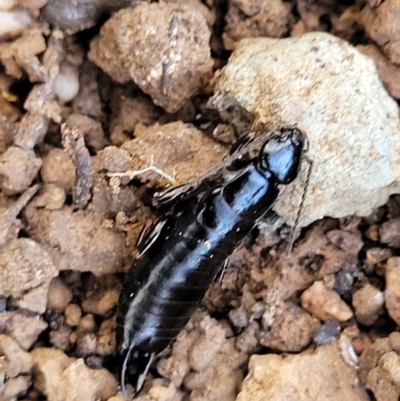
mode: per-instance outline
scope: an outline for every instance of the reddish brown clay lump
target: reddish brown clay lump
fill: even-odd
[[[133,80],[143,91],[151,96],[155,104],[159,105],[169,112],[178,111],[190,97],[197,93],[203,78],[211,70],[212,64],[209,46],[210,31],[202,14],[190,7],[161,3],[144,3],[135,8],[122,10],[114,15],[103,27],[98,37],[92,42],[89,57],[117,82],[123,83]]]

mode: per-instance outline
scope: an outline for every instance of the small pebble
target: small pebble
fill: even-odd
[[[69,327],[63,326],[58,330],[54,331],[54,330],[51,331],[49,335],[50,343],[54,345],[57,348],[63,351],[67,351],[70,346],[70,340],[71,330]]]
[[[60,68],[60,73],[56,78],[54,84],[54,91],[57,96],[61,101],[66,103],[73,100],[77,95],[79,91],[79,75],[78,71],[76,67],[68,64],[62,64]]]
[[[68,326],[73,327],[78,326],[82,315],[82,313],[81,309],[78,305],[74,304],[69,304],[65,309],[64,313],[65,321],[65,322]]]
[[[400,305],[399,301],[400,297],[400,257],[393,257],[388,260],[386,266],[386,272],[385,276],[386,280],[385,302],[386,308],[390,317],[398,324],[400,324]]]
[[[93,333],[88,333],[81,336],[78,335],[76,342],[75,354],[80,357],[85,357],[89,355],[95,354],[97,347],[97,338],[95,334]]]
[[[325,234],[330,242],[343,250],[352,254],[357,255],[364,245],[363,241],[359,232],[351,232],[343,230],[332,230]]]
[[[96,322],[95,324],[94,316],[91,314],[85,314],[80,320],[78,328],[78,331],[83,332],[94,332],[96,327]]]
[[[75,179],[75,168],[67,153],[63,149],[55,148],[51,148],[48,152],[43,158],[43,164],[40,173],[42,178],[45,183],[56,184],[62,187],[67,193],[71,193],[74,185]]]
[[[334,319],[327,321],[316,330],[313,335],[314,342],[318,345],[325,345],[331,343],[335,339],[339,337],[340,333],[340,325],[338,321]]]
[[[64,311],[67,306],[71,301],[73,296],[72,291],[69,287],[60,277],[56,277],[51,281],[48,293],[47,300],[47,309],[60,313]]]
[[[316,281],[313,285],[303,292],[301,299],[302,306],[313,315],[324,321],[332,319],[335,319],[339,321],[348,321],[353,315],[352,311],[336,292],[328,288],[320,281]]]
[[[400,247],[400,218],[395,218],[397,219],[392,219],[382,224],[380,231],[380,241],[385,244],[387,244],[391,247],[397,248]]]
[[[9,336],[0,333],[0,355],[5,357],[4,362],[4,370],[5,374],[9,377],[15,377],[21,374],[26,373],[30,373],[32,366],[32,358],[30,354],[22,349],[14,339]]]
[[[237,308],[239,309],[234,309],[229,312],[229,317],[233,325],[237,327],[242,328],[246,327],[248,323],[248,316],[246,310],[243,308]]]
[[[371,326],[378,318],[383,312],[382,308],[384,303],[384,294],[378,289],[370,284],[367,284],[353,294],[353,298],[352,303],[355,310],[355,315],[357,320],[362,324],[367,326]]]
[[[346,266],[336,275],[334,284],[333,288],[338,294],[342,296],[350,290],[351,290],[354,281],[358,273],[358,269],[356,265],[351,264]]]

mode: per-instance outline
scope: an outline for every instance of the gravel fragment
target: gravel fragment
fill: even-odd
[[[263,328],[260,333],[259,338],[260,344],[271,349],[287,352],[298,352],[305,348],[311,341],[313,333],[319,326],[319,321],[299,307],[291,303],[286,303],[284,309],[278,313],[271,325],[263,316]]]
[[[162,109],[154,105],[150,98],[140,93],[135,94],[134,96],[127,90],[124,88],[118,87],[113,91],[111,104],[112,114],[110,125],[110,139],[114,145],[121,145],[126,141],[131,139],[131,134],[136,135],[136,128],[143,128],[155,124],[161,116]]]
[[[365,264],[367,268],[367,269],[372,270],[376,268],[378,273],[383,267],[385,262],[392,256],[393,256],[393,252],[391,249],[385,248],[381,248],[373,247],[375,248],[371,248],[366,251],[366,257]]]
[[[119,148],[115,146],[108,146],[98,153],[99,157],[101,157],[101,164],[103,168],[110,172],[122,172],[126,171],[130,169],[131,162],[131,158],[129,153],[127,150]]]
[[[114,353],[116,348],[115,329],[115,317],[111,318],[103,321],[99,329],[98,333],[98,337],[96,353],[101,356],[110,355]]]
[[[73,295],[71,288],[59,277],[55,277],[51,282],[49,288],[47,299],[47,309],[49,309],[59,313],[63,312],[72,299]]]
[[[49,334],[49,339],[51,344],[56,348],[60,350],[65,351],[69,350],[71,344],[70,342],[70,338],[72,330],[69,327],[63,326],[56,330],[52,330]]]
[[[381,226],[379,234],[381,243],[388,244],[388,246],[396,248],[400,247],[400,218],[397,218],[384,222]]]
[[[336,276],[334,285],[333,286],[333,290],[341,296],[347,295],[351,290],[354,282],[360,275],[359,269],[354,265],[346,265]]]
[[[371,326],[378,318],[383,312],[382,308],[384,303],[384,294],[375,287],[370,284],[367,284],[353,294],[353,298],[352,303],[355,310],[355,315],[357,320],[362,324],[367,326]]]
[[[212,136],[218,141],[224,144],[228,144],[230,145],[234,143],[236,139],[235,135],[235,131],[234,127],[230,124],[218,124],[213,131]]]
[[[65,369],[67,367],[72,363],[74,359],[69,357],[61,351],[51,348],[35,348],[31,353],[33,359],[35,378],[34,385],[38,390],[44,394],[46,394],[49,399],[53,400],[57,399],[59,383],[59,377]]]
[[[392,379],[394,384],[396,385],[397,389],[400,389],[400,357],[395,351],[391,351],[387,353],[386,353],[380,358],[378,366],[379,366],[388,371]]]
[[[241,307],[241,308],[234,309],[229,312],[229,317],[233,325],[240,328],[245,328],[248,324],[249,317],[245,309]]]
[[[102,126],[100,123],[92,118],[82,114],[74,113],[69,116],[65,123],[66,126],[79,132],[79,135],[83,136],[85,141],[86,146],[91,150],[97,152],[104,148],[107,142]]]
[[[398,401],[400,395],[400,391],[391,382],[388,373],[383,370],[384,369],[376,368],[371,371],[369,376],[369,380],[366,385],[366,387],[372,390],[374,397],[376,401]]]
[[[87,356],[95,354],[97,347],[97,338],[95,334],[93,333],[85,333],[87,334],[77,335],[75,352],[77,357],[87,357]]]
[[[64,313],[65,321],[66,324],[72,327],[78,326],[79,322],[81,318],[82,314],[81,307],[80,309],[79,305],[73,304],[69,304],[65,309]]]
[[[211,318],[206,313],[197,311],[188,326],[193,325],[194,331],[180,335],[174,345],[169,362],[164,364],[164,369],[168,368],[174,384],[178,387],[180,381],[185,376],[184,385],[186,389],[191,390],[193,399],[200,401],[235,400],[238,389],[243,377],[240,367],[247,359],[247,355],[242,354],[235,349],[233,338],[226,338],[226,330],[222,324]]]
[[[91,277],[86,284],[83,302],[82,303],[83,312],[95,314],[102,316],[107,316],[115,307],[118,301],[121,290],[121,282],[113,275],[106,275],[99,278]]]
[[[79,323],[78,330],[76,330],[80,333],[90,333],[95,332],[96,329],[96,325],[93,314],[85,314],[81,319]]]
[[[362,384],[367,384],[368,376],[371,370],[378,365],[379,359],[387,352],[391,352],[391,343],[390,339],[386,337],[387,338],[380,338],[376,339],[373,343],[368,344],[364,349],[359,359],[359,372],[358,376]]]
[[[105,23],[100,32],[99,36],[92,40],[89,58],[111,76],[115,82],[123,83],[133,80],[141,90],[151,96],[155,104],[161,106],[168,112],[174,112],[180,109],[189,98],[197,93],[204,75],[211,72],[212,64],[209,45],[210,31],[202,14],[189,6],[160,3],[143,3],[133,9],[126,9],[116,13]]]
[[[34,200],[32,204],[37,208],[45,208],[48,210],[60,210],[65,203],[66,199],[66,194],[64,189],[55,184],[46,184],[43,185],[40,193]]]
[[[22,31],[22,36],[13,41],[7,43],[7,41],[1,43],[0,48],[0,58],[5,68],[7,74],[17,79],[21,79],[25,71],[29,76],[31,82],[43,82],[46,78],[46,73],[45,69],[36,56],[46,50],[46,43],[41,29],[32,26],[32,29]]]
[[[34,361],[35,379],[34,386],[45,395],[49,401],[62,401],[66,400],[75,401],[91,400],[98,399],[102,401],[111,397],[117,393],[117,383],[113,376],[106,369],[95,370],[89,369],[84,363],[82,359],[75,360],[69,357],[61,351],[49,348],[37,348],[31,352]]]
[[[61,122],[61,111],[59,106],[54,100],[54,82],[59,72],[59,68],[63,53],[63,36],[61,32],[54,30],[49,38],[47,48],[43,56],[43,68],[45,72],[44,83],[34,86],[28,96],[24,104],[24,108],[28,111],[23,117],[18,131],[14,141],[14,145],[29,153],[33,153],[34,147],[42,142],[47,131],[50,119],[56,122]]]
[[[0,34],[0,38],[2,39],[8,35],[12,35],[16,33],[27,29],[33,22],[33,21],[27,10],[12,10],[4,11],[0,9],[0,19],[1,23]]]
[[[362,240],[360,232],[351,232],[343,230],[330,230],[326,235],[330,242],[345,251],[352,254],[357,255],[362,248],[364,244]]]
[[[0,258],[1,262],[0,271],[0,294],[7,297],[12,296],[18,299],[25,295],[25,297],[27,292],[39,287],[43,286],[42,299],[36,298],[37,303],[30,306],[29,308],[40,309],[42,314],[45,309],[48,288],[51,278],[55,277],[58,273],[48,252],[41,245],[30,239],[24,238],[20,238],[9,241],[4,247],[0,248]]]
[[[16,377],[21,374],[25,374],[30,373],[32,366],[32,358],[30,354],[22,349],[15,340],[8,336],[0,333],[0,357],[5,357],[3,361],[3,365],[5,369],[5,373],[8,377],[12,378]]]
[[[46,155],[44,155],[42,159],[43,161],[42,167],[40,173],[42,178],[45,183],[51,184],[55,184],[62,187],[66,193],[72,193],[72,189],[75,181],[75,169],[73,164],[67,153],[63,150],[58,148],[51,148]]]
[[[400,333],[396,331],[395,331],[391,333],[390,332],[389,337],[390,343],[393,350],[397,352],[400,352]]]
[[[299,226],[305,226],[325,216],[340,217],[351,215],[368,216],[376,207],[385,203],[390,195],[399,191],[400,161],[399,119],[397,104],[387,93],[380,80],[373,61],[346,42],[326,33],[314,32],[296,38],[278,39],[262,38],[241,40],[219,77],[215,89],[216,94],[208,103],[222,113],[226,113],[239,130],[229,109],[233,101],[240,107],[255,115],[256,122],[264,125],[266,129],[276,129],[283,126],[297,126],[307,135],[308,143],[307,156],[313,163],[311,174],[300,219]],[[309,164],[304,160],[299,178],[292,184],[284,188],[275,206],[276,212],[292,225],[295,220],[305,188]]]
[[[375,41],[382,49],[386,55],[393,63],[400,64],[400,28],[398,22],[400,15],[400,4],[395,0],[386,0],[377,7],[372,7],[371,5],[367,4],[362,11],[361,15],[363,24],[367,35]]]
[[[25,209],[25,216],[29,224],[29,232],[30,236],[46,246],[51,251],[58,270],[66,270],[89,271],[98,276],[114,272],[123,265],[127,255],[127,250],[124,243],[124,238],[122,234],[108,227],[103,217],[97,214],[83,211],[72,212],[72,208],[67,208],[57,211],[50,211],[42,209],[36,209],[29,205]]]
[[[48,326],[41,317],[24,311],[7,311],[0,314],[0,331],[12,337],[22,348],[26,350],[30,349],[37,340],[39,336]]]
[[[39,188],[39,185],[34,185],[25,191],[15,202],[9,200],[8,199],[4,205],[0,205],[0,247],[2,247],[7,241],[16,236],[21,227],[19,220],[17,218],[21,211],[35,194]]]
[[[336,292],[326,287],[322,281],[317,281],[303,293],[301,299],[302,307],[321,320],[326,321],[326,320],[335,319],[341,322],[349,320],[353,315],[352,311]]]
[[[59,383],[59,395],[55,400],[63,401],[67,399],[73,401],[79,401],[95,399],[102,401],[106,400],[113,396],[117,393],[118,384],[112,374],[105,369],[96,370],[90,369],[85,365],[83,359],[78,359],[66,368],[59,378],[60,382]],[[49,397],[49,401],[53,399]]]
[[[400,305],[399,301],[400,295],[400,257],[393,257],[387,260],[385,279],[386,279],[385,305],[390,317],[398,324],[400,324]]]
[[[14,146],[7,149],[0,157],[0,189],[7,195],[14,195],[25,191],[32,183],[40,169],[42,163],[41,159],[36,157],[33,152],[27,152],[17,147]],[[16,170],[20,172],[20,174],[15,174]]]
[[[340,333],[340,325],[338,321],[334,319],[325,322],[315,331],[313,335],[313,339],[317,345],[325,345],[329,344],[339,337]]]
[[[234,48],[234,42],[244,38],[255,37],[282,37],[286,35],[293,25],[294,21],[290,5],[280,0],[249,0],[232,0],[228,2],[228,11],[225,18],[226,22],[225,31],[223,35],[224,44],[226,49],[231,50]]]

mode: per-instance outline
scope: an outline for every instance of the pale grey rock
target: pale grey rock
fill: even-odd
[[[379,79],[374,62],[345,41],[325,33],[315,32],[300,37],[283,39],[260,38],[240,40],[228,64],[222,71],[215,88],[216,93],[209,103],[219,111],[222,117],[230,119],[241,132],[249,128],[249,112],[255,116],[256,127],[262,124],[269,130],[296,126],[306,134],[308,141],[306,156],[313,162],[299,226],[305,226],[325,216],[340,217],[351,215],[367,216],[377,207],[385,203],[391,194],[400,192],[400,128],[397,104],[388,94]],[[294,223],[306,184],[309,164],[303,159],[301,173],[294,183],[283,189],[275,207],[276,212],[290,224]],[[243,107],[242,122],[238,112]]]

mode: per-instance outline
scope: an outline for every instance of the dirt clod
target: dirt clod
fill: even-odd
[[[56,211],[51,211],[30,207],[25,210],[25,214],[30,226],[29,232],[31,236],[47,246],[56,262],[58,270],[68,270],[89,271],[98,276],[115,271],[120,268],[126,257],[126,250],[122,234],[108,227],[101,215],[81,211],[74,213],[71,207]]]
[[[382,49],[387,56],[393,63],[400,64],[400,30],[399,26],[396,22],[400,15],[400,6],[396,0],[387,0],[375,7],[367,4],[364,8],[361,15],[363,24],[365,28],[367,35],[373,39]]]
[[[0,355],[5,358],[2,363],[4,367],[5,374],[11,378],[17,377],[18,375],[26,373],[30,373],[32,366],[32,359],[30,354],[25,351],[19,346],[17,342],[10,337],[6,335],[0,334]]]
[[[89,58],[103,69],[117,82],[124,83],[132,79],[143,91],[151,96],[155,104],[159,105],[169,112],[174,112],[180,109],[189,98],[198,92],[203,76],[210,72],[212,65],[209,46],[210,31],[202,14],[190,7],[163,3],[142,4],[133,9],[125,9],[113,15],[102,28],[100,35],[92,42]]]

